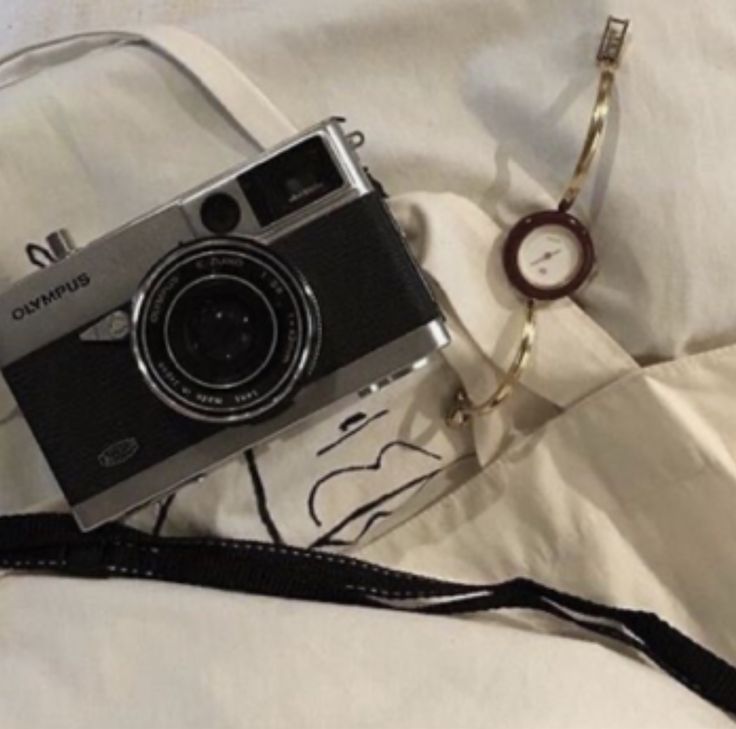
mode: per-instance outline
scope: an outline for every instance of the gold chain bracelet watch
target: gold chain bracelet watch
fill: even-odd
[[[485,415],[494,411],[513,391],[530,361],[536,333],[536,310],[539,304],[556,300],[572,295],[592,276],[596,263],[595,249],[589,231],[581,221],[568,212],[577,199],[600,147],[608,115],[616,71],[621,60],[630,22],[610,16],[607,21],[596,59],[601,71],[596,100],[584,144],[571,179],[556,209],[542,211],[525,216],[509,232],[503,247],[503,265],[509,281],[525,301],[525,317],[520,342],[512,363],[492,395],[482,403],[474,403],[463,389],[458,393],[452,410],[447,419],[451,426],[460,427],[469,421],[473,415]]]

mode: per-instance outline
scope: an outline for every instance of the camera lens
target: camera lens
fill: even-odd
[[[266,247],[242,239],[203,241],[172,253],[149,273],[133,300],[132,345],[141,372],[151,391],[173,410],[194,419],[220,423],[240,422],[265,415],[292,396],[317,354],[320,333],[318,309],[308,286],[299,274]]]
[[[192,284],[180,293],[169,310],[166,332],[170,356],[192,379],[207,386],[228,388],[238,386],[252,379],[267,366],[273,354],[277,336],[277,324],[275,312],[264,295],[247,282],[229,276],[219,277],[214,276]]]

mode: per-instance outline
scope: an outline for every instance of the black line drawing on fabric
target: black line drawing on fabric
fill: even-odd
[[[356,415],[349,418],[341,424],[340,428],[345,434],[341,436],[335,441],[320,449],[317,453],[317,457],[322,456],[331,451],[361,432],[376,421],[381,419],[389,414],[389,410],[382,410],[369,418],[361,412],[358,420]],[[360,425],[352,430],[345,432],[353,423],[362,421]]]
[[[375,524],[394,514],[396,509],[385,509],[372,514],[356,538],[349,540],[335,538],[342,530],[374,509],[383,505],[405,492],[415,489],[415,494],[420,492],[427,487],[435,477],[448,471],[466,462],[475,460],[475,453],[467,453],[447,464],[411,480],[404,484],[363,505],[352,512],[310,545],[308,549],[317,549],[331,547],[346,547],[355,545],[366,535]]]
[[[46,268],[57,262],[56,259],[50,251],[44,247],[35,243],[28,243],[25,248],[26,254],[31,264],[38,268]]]
[[[248,469],[256,500],[259,516],[271,539],[276,544],[285,544],[278,527],[272,517],[268,507],[266,491],[264,485],[256,460],[253,449],[247,449],[244,454]]]
[[[392,515],[394,511],[380,511],[375,513],[367,520],[359,534],[353,540],[345,540],[328,538],[327,541],[323,541],[327,536],[321,538],[310,546],[310,548],[341,547],[347,547],[356,545],[376,523]]]
[[[441,461],[442,457],[438,454],[432,452],[408,442],[398,440],[390,442],[382,447],[374,461],[368,464],[344,467],[331,472],[317,480],[310,490],[308,501],[308,510],[311,518],[317,526],[323,526],[316,511],[316,499],[322,489],[326,484],[343,475],[351,473],[370,471],[379,471],[383,464],[384,457],[390,450],[400,448],[416,452],[436,461]]]
[[[309,549],[330,546],[345,546],[338,543],[333,545],[333,538],[348,525],[386,502],[407,491],[414,489],[421,490],[436,476],[444,471],[444,468],[438,468],[413,479],[397,488],[371,501],[364,504],[346,517],[312,544]],[[368,530],[368,526],[355,541],[356,543]],[[389,512],[383,518],[393,513]]]
[[[347,418],[341,423],[339,427],[340,431],[344,433],[350,430],[352,426],[364,420],[368,417],[366,413],[360,412]]]
[[[158,504],[158,509],[159,509],[155,525],[152,531],[152,536],[159,536],[168,517],[169,511],[177,494],[173,493]]]

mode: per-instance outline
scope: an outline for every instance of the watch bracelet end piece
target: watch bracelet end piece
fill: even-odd
[[[630,20],[609,16],[607,20],[606,25],[597,53],[596,60],[600,65],[615,69],[619,66],[622,58],[628,35],[630,26]]]

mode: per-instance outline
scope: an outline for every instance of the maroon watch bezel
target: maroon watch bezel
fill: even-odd
[[[588,279],[594,270],[596,259],[593,241],[586,227],[575,217],[559,210],[548,210],[531,214],[521,219],[508,234],[503,251],[503,263],[509,281],[522,295],[530,299],[545,301],[556,300],[574,294]],[[556,225],[564,228],[572,233],[580,245],[582,256],[581,265],[574,277],[562,286],[554,288],[539,288],[528,282],[521,272],[518,263],[518,256],[522,243],[533,230],[550,225]]]

